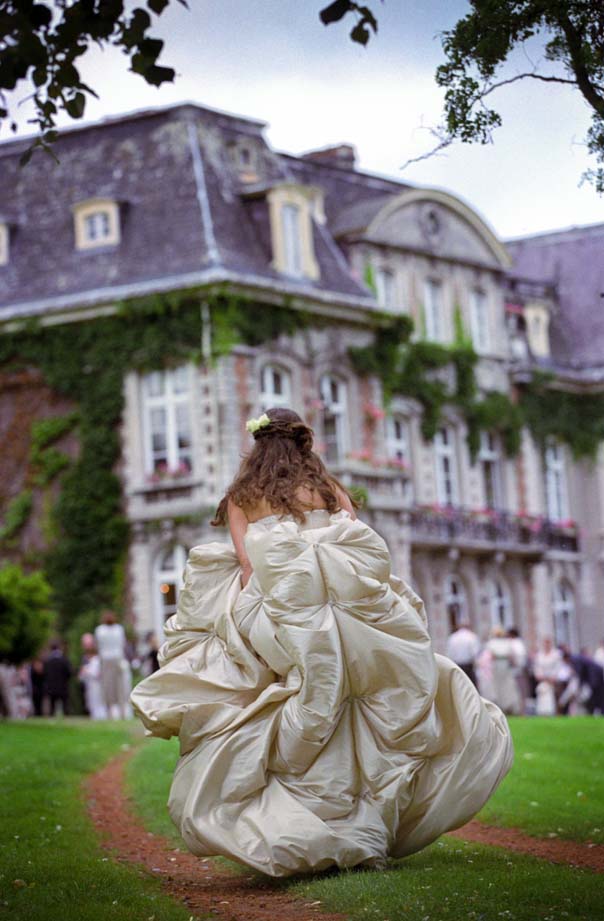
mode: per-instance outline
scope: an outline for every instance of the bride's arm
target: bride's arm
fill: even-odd
[[[244,538],[249,523],[244,511],[230,500],[227,507],[229,528],[236,553],[242,568],[241,579],[243,587],[247,584],[252,572],[252,567],[245,549]]]

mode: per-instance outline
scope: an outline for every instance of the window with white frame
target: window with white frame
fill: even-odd
[[[565,458],[563,446],[559,443],[552,441],[547,446],[545,450],[545,456],[546,500],[548,517],[554,521],[561,521],[568,518],[568,499]]]
[[[488,300],[486,295],[481,289],[475,289],[471,291],[470,300],[470,315],[472,342],[477,352],[485,352],[489,350],[490,346],[489,314],[488,309]]]
[[[491,509],[502,508],[502,496],[501,458],[498,438],[493,432],[483,431],[480,434],[480,443],[478,455],[478,461],[481,469],[484,495],[485,507]]]
[[[260,376],[260,407],[263,412],[272,407],[289,407],[291,402],[291,378],[289,373],[277,365],[267,364],[262,368]]]
[[[376,297],[378,302],[381,307],[389,309],[396,309],[397,303],[395,277],[394,273],[391,269],[384,267],[377,267],[375,270],[375,275]]]
[[[455,449],[455,439],[453,429],[449,427],[443,427],[437,431],[434,440],[434,447],[436,471],[437,501],[442,505],[452,505],[457,504],[459,500],[458,477]]]
[[[191,418],[190,370],[188,366],[182,366],[176,369],[152,372],[142,379],[143,410],[145,441],[145,466],[147,475],[172,477],[186,476],[193,468],[192,447]]]
[[[387,419],[386,430],[388,459],[405,464],[408,462],[408,423],[406,419],[399,415],[393,415]]]
[[[425,325],[425,334],[427,339],[435,341],[443,341],[444,337],[443,294],[443,287],[440,281],[433,279],[429,279],[425,281],[424,291],[425,301],[424,305]]]
[[[164,549],[158,556],[155,562],[154,571],[155,599],[155,628],[160,637],[163,636],[163,627],[166,620],[176,612],[180,593],[183,586],[183,577],[187,554],[186,549],[178,544],[168,549]]]
[[[555,583],[553,597],[554,630],[555,636],[555,641],[557,645],[564,644],[572,647],[574,642],[575,598],[573,589],[565,580],[560,580]]]
[[[284,261],[284,271],[294,276],[302,276],[303,270],[301,232],[301,210],[298,205],[291,203],[284,203],[281,207],[281,214],[283,237]]]
[[[93,249],[100,247],[120,244],[120,220],[119,205],[117,201],[106,199],[94,199],[76,204],[73,209],[76,248],[80,250]]]
[[[495,579],[490,584],[490,602],[491,622],[492,626],[500,626],[506,629],[506,630],[514,626],[514,618],[512,600],[511,595],[507,586],[501,579]]]
[[[332,375],[325,375],[321,378],[320,387],[320,394],[323,405],[322,418],[322,428],[325,458],[328,464],[334,464],[341,463],[344,458],[347,444],[346,429],[346,395],[345,384],[339,379]]]
[[[453,631],[462,623],[468,623],[468,612],[467,599],[465,589],[461,580],[457,574],[451,574],[446,578],[445,585],[445,602],[450,630]]]

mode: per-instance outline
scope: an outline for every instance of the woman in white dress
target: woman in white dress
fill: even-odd
[[[515,647],[513,638],[506,636],[503,628],[499,626],[494,626],[491,632],[491,636],[485,646],[485,651],[491,656],[491,687],[489,691],[483,691],[488,698],[493,701],[507,714],[519,714],[521,710],[521,697],[516,678],[516,670],[517,664]]]
[[[167,623],[159,670],[142,681],[132,692],[133,707],[149,732],[162,738],[179,735],[181,753],[172,784],[168,808],[190,851],[201,856],[224,855],[276,877],[330,867],[381,866],[386,857],[408,855],[469,820],[484,804],[512,765],[513,752],[507,721],[497,706],[483,699],[460,668],[432,651],[423,603],[402,580],[391,574],[388,550],[382,538],[359,519],[346,489],[328,473],[312,446],[312,431],[289,409],[273,409],[247,424],[256,441],[218,509],[215,524],[229,524],[234,547],[223,543],[200,545],[190,552],[177,613]]]

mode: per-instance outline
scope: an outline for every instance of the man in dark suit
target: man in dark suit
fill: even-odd
[[[57,704],[61,703],[62,711],[65,716],[69,713],[69,682],[72,672],[71,664],[63,652],[59,643],[55,642],[51,647],[51,651],[44,664],[44,670],[45,690],[50,702],[50,713],[55,716]]]
[[[593,659],[585,655],[574,655],[564,648],[562,657],[574,670],[581,685],[589,687],[591,695],[584,703],[587,712],[592,715],[597,711],[604,716],[604,669]]]

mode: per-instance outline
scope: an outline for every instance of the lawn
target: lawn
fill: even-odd
[[[161,893],[159,882],[134,868],[126,867],[111,860],[101,848],[86,814],[81,792],[81,780],[132,741],[132,728],[123,724],[102,724],[76,720],[58,721],[31,720],[23,723],[0,724],[0,813],[2,817],[2,834],[0,838],[0,916],[16,921],[97,921],[108,918],[112,921],[146,921],[153,917],[161,921],[189,921],[190,912]]]
[[[530,834],[543,837],[558,837],[604,844],[604,719],[589,717],[559,718],[510,719],[516,753],[513,769],[481,813],[479,818],[490,824],[518,827]]]

